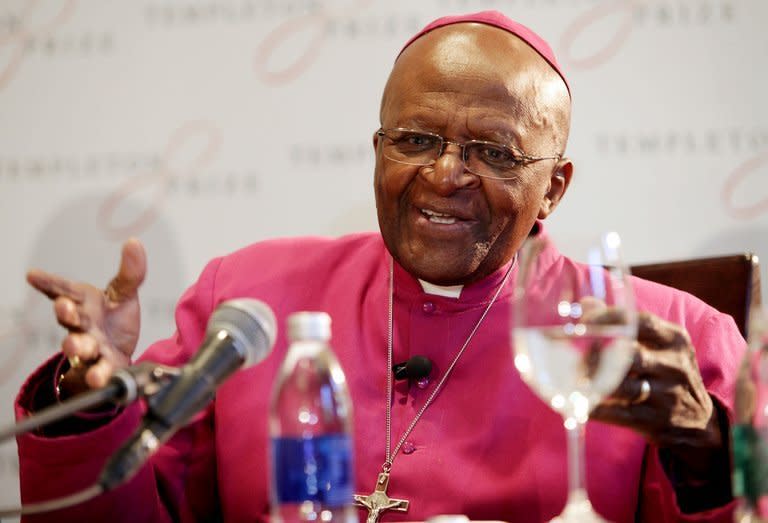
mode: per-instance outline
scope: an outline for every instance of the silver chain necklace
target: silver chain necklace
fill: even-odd
[[[366,523],[377,523],[381,513],[387,510],[403,512],[408,510],[409,500],[389,498],[386,492],[393,462],[404,443],[428,407],[432,404],[493,305],[504,287],[517,260],[516,255],[493,296],[449,366],[435,387],[402,435],[394,449],[391,449],[391,410],[393,379],[391,370],[393,357],[393,332],[394,328],[393,311],[394,281],[394,261],[390,256],[389,273],[388,306],[387,363],[386,434],[385,460],[379,473],[374,491],[368,496],[358,494],[354,495],[355,504],[368,510]]]

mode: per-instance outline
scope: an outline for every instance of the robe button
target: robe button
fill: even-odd
[[[416,450],[416,446],[410,441],[405,441],[402,448],[404,454],[411,454]]]
[[[428,302],[424,302],[422,307],[424,312],[428,314],[430,314],[434,313],[436,309],[436,305],[432,302],[430,301],[426,301]]]

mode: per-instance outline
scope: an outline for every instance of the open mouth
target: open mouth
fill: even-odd
[[[456,223],[460,220],[452,215],[433,211],[426,209],[420,209],[420,211],[431,223],[444,224],[452,224]]]

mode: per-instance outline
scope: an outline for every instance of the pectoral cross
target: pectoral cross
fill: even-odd
[[[357,506],[366,508],[369,512],[365,523],[377,523],[382,512],[389,510],[404,512],[408,510],[409,501],[401,499],[393,499],[388,497],[386,491],[389,481],[390,475],[388,471],[379,473],[374,492],[367,496],[355,494],[354,499]]]

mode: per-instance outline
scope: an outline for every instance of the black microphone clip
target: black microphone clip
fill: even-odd
[[[392,366],[392,370],[395,380],[417,380],[428,377],[432,369],[432,362],[427,357],[418,355],[412,357],[407,361],[398,363]]]

